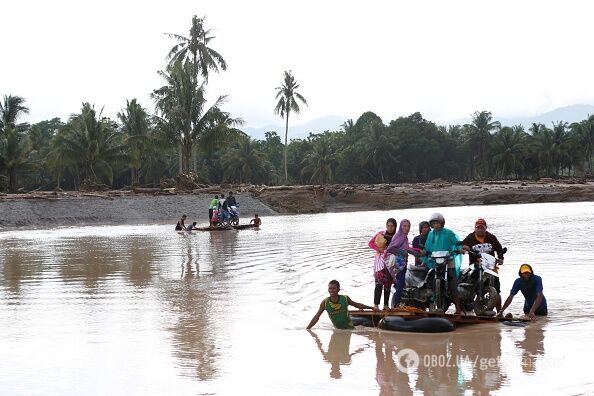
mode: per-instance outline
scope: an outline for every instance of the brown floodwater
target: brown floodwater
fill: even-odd
[[[97,394],[190,395],[201,394],[298,395],[334,392],[338,395],[477,394],[593,394],[594,381],[589,364],[594,353],[594,266],[591,232],[594,221],[594,203],[570,203],[448,208],[439,209],[446,216],[446,226],[463,236],[470,232],[477,216],[485,217],[491,230],[509,250],[500,276],[505,299],[521,263],[528,261],[543,278],[550,316],[524,327],[512,327],[493,323],[461,327],[452,333],[434,334],[401,333],[362,328],[351,331],[333,330],[326,313],[311,333],[304,329],[326,294],[328,280],[339,279],[343,293],[362,303],[373,303],[372,252],[366,244],[388,217],[408,218],[415,224],[429,216],[435,209],[266,217],[260,230],[176,233],[171,225],[143,225],[0,231],[0,395]],[[509,312],[521,313],[523,300],[518,294]],[[416,354],[418,365],[410,363]]]

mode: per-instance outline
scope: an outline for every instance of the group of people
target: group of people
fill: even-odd
[[[384,297],[384,309],[389,309],[389,300],[392,284],[395,288],[394,305],[400,304],[402,293],[406,285],[405,279],[409,253],[415,256],[415,265],[432,268],[432,261],[427,259],[427,252],[446,251],[456,251],[461,254],[471,251],[496,255],[499,261],[503,264],[505,250],[495,235],[487,231],[487,221],[481,217],[474,222],[474,230],[461,241],[452,230],[445,228],[445,217],[440,213],[433,213],[427,221],[419,222],[419,233],[409,244],[410,220],[402,219],[397,231],[397,221],[393,218],[389,218],[386,223],[386,229],[375,234],[367,244],[375,251],[373,269],[375,284],[373,308],[353,301],[347,296],[339,295],[340,285],[335,279],[328,284],[329,296],[321,304],[316,314],[309,324],[308,329],[315,325],[323,311],[327,311],[333,324],[338,328],[353,328],[348,315],[348,304],[362,309],[379,310],[382,293]],[[501,316],[520,290],[525,298],[523,312],[532,320],[538,315],[548,315],[547,302],[543,292],[542,278],[534,273],[533,268],[528,264],[522,264],[518,273],[519,277],[514,281],[510,294],[502,307],[500,297],[496,304],[497,314]],[[459,260],[449,260],[447,264],[448,278],[448,290],[455,306],[455,314],[461,314],[461,306],[457,288],[457,281],[460,274],[461,256]],[[495,276],[494,287],[501,294],[499,278]],[[477,255],[470,255],[469,264],[474,265],[478,259]]]
[[[209,226],[211,227],[217,225],[222,219],[230,217],[232,214],[237,215],[238,204],[235,197],[232,192],[229,192],[227,198],[223,193],[215,195],[209,205],[208,210]],[[185,223],[187,219],[187,215],[183,214],[176,224],[175,231],[191,231],[197,229],[197,221],[187,226]],[[257,227],[261,225],[262,221],[257,212],[249,222]]]
[[[210,226],[217,224],[222,218],[229,217],[231,212],[236,210],[237,206],[237,202],[235,197],[231,191],[230,191],[227,198],[226,198],[224,193],[218,194],[214,196],[209,205],[208,210],[208,214],[209,222]]]

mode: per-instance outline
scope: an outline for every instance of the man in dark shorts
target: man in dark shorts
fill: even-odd
[[[492,255],[496,254],[498,259],[503,263],[505,251],[498,240],[496,236],[487,231],[487,222],[482,218],[478,218],[475,223],[475,230],[471,233],[462,241],[464,250],[469,251],[473,251],[477,253],[486,253]],[[500,283],[499,277],[494,277],[494,286],[498,293],[501,294]],[[478,257],[474,255],[469,255],[469,265],[475,265]],[[499,296],[497,300],[496,309],[501,310],[501,297]]]

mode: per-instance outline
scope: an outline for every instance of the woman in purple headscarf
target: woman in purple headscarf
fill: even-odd
[[[408,234],[412,225],[409,220],[403,219],[400,223],[398,231],[392,238],[387,248],[387,252],[390,253],[390,257],[386,259],[386,267],[394,279],[395,291],[392,301],[392,307],[399,306],[405,284],[405,276],[408,257],[408,253],[411,249],[408,238]]]

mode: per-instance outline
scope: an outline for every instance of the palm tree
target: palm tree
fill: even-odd
[[[359,143],[361,145],[362,165],[367,168],[370,164],[379,174],[379,178],[382,183],[386,181],[386,176],[390,170],[394,169],[396,160],[395,155],[396,151],[396,147],[386,132],[386,127],[380,122],[374,121],[365,128],[365,134]]]
[[[257,143],[249,137],[245,137],[240,139],[226,152],[221,161],[223,166],[225,180],[238,180],[240,184],[246,182],[253,182],[255,177],[258,178],[265,174],[268,168],[265,155],[257,148]]]
[[[474,159],[479,163],[480,176],[484,177],[488,176],[489,170],[488,168],[489,162],[487,158],[487,151],[492,136],[492,132],[499,130],[501,128],[501,124],[497,121],[493,121],[492,113],[487,111],[476,112],[473,114],[471,123],[466,125],[469,136],[467,137],[470,148],[472,150]]]
[[[567,129],[568,123],[560,121],[553,125],[552,135],[553,141],[553,162],[556,168],[556,174],[559,176],[566,164],[571,168],[570,161],[571,163],[570,148],[570,137]]]
[[[287,161],[288,129],[289,116],[291,111],[297,114],[300,112],[298,101],[300,101],[307,106],[307,101],[300,93],[296,92],[300,85],[297,82],[292,74],[292,71],[284,71],[284,81],[282,86],[276,88],[277,92],[276,98],[278,102],[275,108],[274,112],[284,118],[286,122],[285,142],[284,159],[285,182],[288,182]]]
[[[587,173],[590,174],[594,171],[593,163],[594,149],[594,115],[589,115],[588,118],[578,123],[573,123],[571,127],[583,151],[585,162],[587,166]]]
[[[227,101],[227,96],[219,96],[213,105],[207,108],[207,103],[205,97],[205,84],[195,85],[192,76],[192,66],[190,62],[181,63],[177,62],[169,73],[161,72],[161,76],[166,80],[166,85],[154,91],[151,95],[155,101],[160,115],[159,126],[169,135],[171,140],[177,142],[180,147],[181,157],[180,172],[187,173],[191,170],[194,144],[202,144],[206,147],[212,147],[215,138],[226,132],[232,134],[237,130],[233,128],[242,124],[244,120],[231,118],[230,113],[224,112],[219,108]]]
[[[225,71],[227,68],[227,64],[223,57],[216,51],[208,46],[211,41],[215,38],[210,29],[205,29],[204,24],[205,17],[199,18],[195,14],[192,18],[192,23],[189,36],[187,37],[175,34],[167,34],[168,37],[175,39],[178,43],[172,47],[167,57],[170,63],[170,69],[178,62],[183,63],[190,60],[194,70],[194,76],[201,74],[205,81],[208,82],[208,77],[209,71],[214,71],[218,73],[219,69]]]
[[[150,124],[150,117],[147,111],[138,103],[135,98],[130,101],[127,100],[126,107],[117,115],[121,123],[121,130],[127,137],[127,144],[129,148],[131,175],[132,184],[137,186],[140,182],[140,169],[142,165],[142,161],[145,147],[148,143]]]
[[[332,151],[329,141],[325,138],[317,138],[312,145],[312,149],[305,157],[301,163],[307,164],[302,168],[302,175],[311,174],[309,181],[313,183],[316,179],[321,185],[331,181],[333,176],[334,170],[336,163],[336,153]]]
[[[16,192],[17,182],[17,170],[25,168],[31,165],[28,158],[31,151],[28,136],[18,131],[13,125],[4,129],[4,137],[0,139],[0,161],[4,168],[6,169],[9,182],[9,192]]]
[[[97,114],[93,106],[88,103],[83,103],[81,113],[72,115],[68,123],[65,127],[65,132],[62,138],[63,148],[63,155],[71,160],[76,158],[84,172],[85,177],[92,182],[107,180],[109,184],[113,184],[113,166],[116,162],[125,159],[122,135],[114,131],[111,124],[102,120],[101,113]]]
[[[2,102],[0,102],[0,136],[3,129],[12,128],[17,127],[17,122],[21,115],[29,113],[29,109],[24,105],[25,99],[19,96],[5,95]]]
[[[494,164],[496,164],[500,170],[500,177],[506,177],[510,172],[514,172],[517,176],[519,170],[523,170],[523,165],[522,161],[525,147],[525,133],[522,126],[517,126],[513,127],[504,127],[497,133],[493,137],[493,141],[491,149]]]

